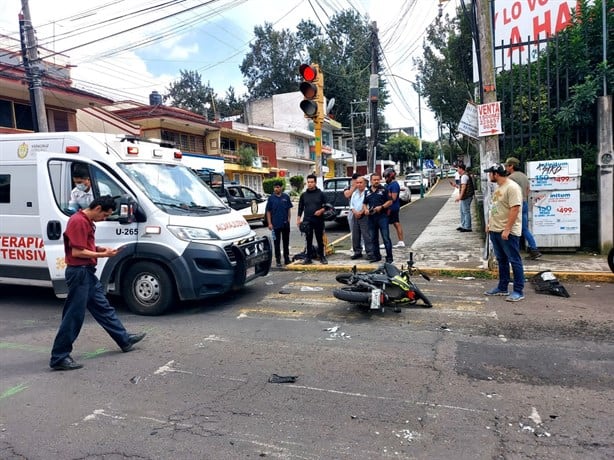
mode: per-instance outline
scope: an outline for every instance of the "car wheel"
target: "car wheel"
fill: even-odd
[[[122,296],[126,304],[131,311],[137,314],[150,316],[154,316],[162,314],[171,306],[175,296],[175,290],[171,278],[164,268],[156,263],[142,261],[144,262],[137,262],[127,269],[123,277],[121,288]]]

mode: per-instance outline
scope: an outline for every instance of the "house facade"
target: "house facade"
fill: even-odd
[[[43,72],[42,81],[42,90],[45,103],[45,112],[47,120],[47,130],[53,132],[77,130],[77,109],[100,107],[111,103],[112,100],[95,94],[72,87],[72,83],[68,58],[61,54],[55,54],[52,61],[42,61]],[[0,35],[0,133],[14,133],[33,132],[35,127],[28,83],[22,61],[20,41],[4,35]],[[51,50],[40,49],[51,55]]]

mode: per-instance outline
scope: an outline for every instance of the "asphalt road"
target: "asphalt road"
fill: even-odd
[[[449,458],[460,459],[522,458],[558,459],[614,457],[612,418],[614,414],[614,314],[610,308],[614,285],[565,284],[572,297],[533,296],[515,304],[481,295],[491,281],[445,278],[417,282],[435,306],[431,309],[373,312],[337,300],[330,294],[335,284],[333,273],[277,271],[231,296],[186,304],[163,317],[139,317],[119,308],[120,316],[130,331],[147,331],[148,336],[129,353],[123,355],[89,316],[72,355],[86,367],[69,373],[48,370],[49,349],[61,316],[61,304],[49,290],[0,286],[0,459],[228,459],[251,458],[313,459]],[[296,377],[295,383],[270,383],[273,374]]]

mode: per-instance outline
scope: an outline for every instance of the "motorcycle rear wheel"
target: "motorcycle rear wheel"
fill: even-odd
[[[333,294],[335,298],[346,301],[351,303],[358,304],[367,305],[371,303],[371,291],[359,291],[352,287],[344,287],[342,288],[338,288],[333,290]]]

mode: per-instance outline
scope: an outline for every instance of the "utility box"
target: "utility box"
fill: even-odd
[[[574,250],[580,247],[580,196],[581,170],[581,158],[565,159],[527,162],[527,175],[530,182],[529,205],[529,227],[539,248],[550,248],[562,250]]]

